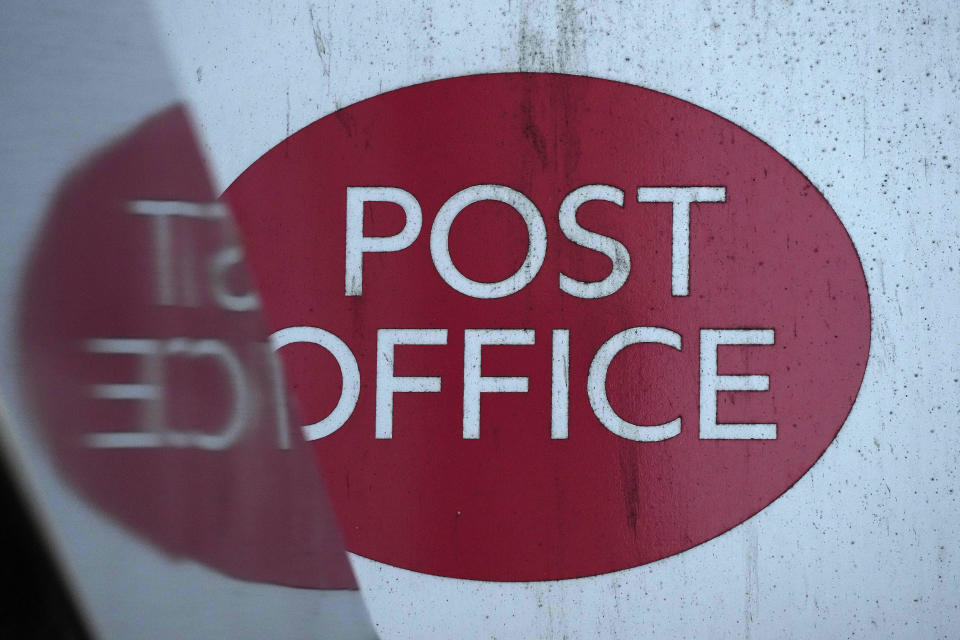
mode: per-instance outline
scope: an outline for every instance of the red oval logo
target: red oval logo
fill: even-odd
[[[288,138],[252,165],[228,190],[270,324],[337,510],[351,551],[389,564],[436,575],[487,580],[544,580],[592,575],[641,565],[687,550],[741,523],[780,496],[810,468],[837,434],[858,393],[869,351],[870,313],[866,283],[856,251],[837,216],[817,189],[782,156],[753,135],[708,111],[661,93],[605,80],[550,74],[496,74],[447,79],[402,89],[344,108]]]

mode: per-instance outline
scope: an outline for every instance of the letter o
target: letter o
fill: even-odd
[[[360,385],[360,374],[356,360],[348,346],[334,334],[315,327],[305,326],[295,326],[279,330],[270,336],[269,341],[274,351],[292,343],[310,343],[324,348],[336,358],[341,372],[342,380],[341,395],[335,408],[327,417],[315,423],[302,426],[302,431],[306,440],[311,441],[328,436],[341,427],[353,413],[359,397]]]
[[[536,276],[545,259],[547,238],[546,229],[540,212],[531,200],[518,191],[502,185],[476,185],[460,191],[447,200],[438,212],[431,229],[430,250],[434,264],[439,274],[451,287],[470,297],[488,299],[505,297],[521,290]],[[509,205],[521,215],[527,228],[529,243],[527,254],[521,267],[511,276],[501,281],[488,283],[471,280],[462,274],[453,264],[449,251],[449,233],[456,216],[469,205],[484,200],[498,201]]]

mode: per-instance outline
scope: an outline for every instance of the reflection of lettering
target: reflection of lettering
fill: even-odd
[[[248,343],[242,351],[221,339],[172,337],[168,338],[94,338],[83,343],[89,353],[137,358],[138,370],[135,380],[90,385],[88,394],[97,400],[138,403],[139,419],[133,429],[86,434],[86,445],[97,448],[192,448],[217,451],[230,448],[240,440],[261,410],[260,377],[266,375],[274,402],[277,446],[283,450],[291,447],[282,373],[272,349],[262,343]],[[196,307],[207,301],[227,311],[243,312],[258,309],[259,303],[254,291],[237,291],[231,288],[230,273],[243,265],[243,253],[235,239],[226,206],[219,202],[206,203],[169,200],[136,200],[128,203],[127,212],[152,219],[153,259],[156,303],[163,306]],[[227,390],[224,394],[210,390],[220,388],[213,384],[189,390],[189,396],[180,396],[172,387],[171,366],[175,360],[178,367],[203,366],[203,372],[223,377]],[[209,409],[221,406],[228,409],[220,425],[175,424],[174,410]]]
[[[230,291],[226,283],[226,275],[230,268],[243,263],[243,250],[238,246],[230,246],[218,251],[210,261],[209,270],[210,286],[214,299],[220,307],[232,311],[246,311],[258,309],[258,300],[256,295],[252,290],[238,295]]]
[[[85,342],[86,351],[101,354],[135,356],[139,358],[139,372],[137,380],[132,382],[95,384],[90,387],[89,396],[102,400],[139,402],[141,408],[139,430],[134,431],[90,433],[85,438],[88,446],[99,448],[144,448],[167,447],[224,450],[236,444],[254,418],[260,403],[256,385],[251,383],[248,368],[268,371],[272,380],[272,390],[276,414],[278,448],[290,449],[287,414],[282,376],[274,354],[266,345],[258,345],[257,353],[266,358],[266,366],[255,358],[243,362],[234,349],[222,340],[175,337],[166,339],[97,338]],[[217,429],[199,430],[197,425],[171,425],[168,416],[169,404],[178,400],[169,393],[167,373],[172,358],[191,360],[207,359],[216,363],[230,390],[227,398],[200,396],[208,405],[218,401],[229,401],[229,415]],[[195,389],[194,394],[204,393]]]
[[[131,400],[140,401],[142,430],[138,432],[98,433],[86,435],[88,445],[95,447],[126,448],[140,448],[164,446],[165,442],[163,435],[163,372],[161,354],[161,341],[154,339],[93,339],[86,342],[87,351],[98,353],[135,355],[140,357],[140,377],[137,383],[94,384],[90,389],[90,395],[95,398],[110,400]]]
[[[246,311],[258,309],[259,303],[254,291],[236,292],[230,290],[227,281],[229,271],[243,262],[243,250],[232,241],[210,257],[204,270],[200,269],[196,241],[177,242],[178,236],[185,235],[191,240],[195,226],[181,223],[187,221],[221,224],[227,230],[228,209],[220,202],[206,203],[160,200],[137,200],[128,203],[128,211],[133,214],[147,216],[152,219],[157,305],[195,307],[201,304],[200,286],[206,281],[209,298],[218,306],[231,311]]]

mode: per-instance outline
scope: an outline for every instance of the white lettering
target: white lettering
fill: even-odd
[[[507,329],[477,329],[464,331],[464,380],[463,403],[463,439],[477,439],[480,435],[480,393],[528,392],[528,379],[524,377],[486,377],[481,375],[481,349],[483,345],[534,345],[535,335],[534,330]]]
[[[400,377],[394,376],[395,345],[445,345],[447,341],[447,329],[380,329],[377,333],[377,373],[375,430],[377,439],[392,439],[393,395],[398,392],[441,392],[441,379],[437,377]]]
[[[588,375],[588,394],[591,406],[596,416],[607,429],[618,436],[634,441],[650,442],[666,440],[679,434],[681,430],[681,418],[679,417],[667,423],[658,425],[637,425],[624,420],[616,414],[609,403],[606,391],[607,370],[613,359],[621,350],[631,345],[641,343],[656,343],[669,346],[681,351],[682,343],[680,335],[667,329],[655,327],[635,327],[617,333],[600,347],[591,364]]]
[[[563,329],[553,329],[552,354],[551,416],[551,439],[568,439],[569,403],[569,330]]]
[[[638,187],[638,202],[669,202],[673,204],[672,214],[672,246],[671,291],[673,296],[689,296],[690,257],[689,252],[690,230],[690,217],[689,206],[691,202],[725,202],[726,192],[725,187]]]
[[[451,287],[470,297],[488,299],[504,297],[519,291],[532,281],[543,264],[546,255],[547,237],[545,225],[538,209],[525,195],[508,187],[499,185],[477,185],[460,191],[445,202],[437,214],[431,231],[430,248],[434,264],[439,274]],[[529,245],[527,253],[521,266],[513,275],[499,282],[478,282],[465,277],[454,265],[449,252],[449,234],[455,218],[467,206],[485,200],[498,201],[509,205],[521,215],[527,228]]]
[[[346,243],[345,296],[358,296],[362,294],[362,271],[363,253],[372,252],[393,252],[402,250],[410,246],[419,235],[422,223],[422,213],[419,203],[413,195],[401,189],[392,187],[347,187],[346,220]],[[405,220],[403,229],[397,235],[381,237],[369,237],[363,235],[363,223],[364,203],[373,201],[390,202],[398,205],[404,210]]]
[[[776,439],[776,424],[717,424],[717,391],[767,391],[769,387],[769,377],[765,375],[717,375],[717,357],[718,345],[774,345],[775,330],[700,329],[700,439]]]
[[[352,414],[359,398],[360,384],[360,374],[356,360],[348,346],[334,334],[318,328],[306,326],[297,326],[280,330],[270,335],[270,342],[275,351],[291,343],[309,343],[323,347],[336,358],[341,372],[342,380],[341,395],[335,408],[327,417],[317,422],[301,427],[306,440],[316,440],[330,435],[342,426]]]
[[[611,186],[601,185],[587,185],[574,190],[564,198],[559,210],[559,221],[561,229],[566,237],[576,244],[603,254],[612,261],[612,272],[600,282],[582,282],[571,278],[561,273],[559,277],[560,289],[566,293],[581,298],[595,299],[611,295],[621,288],[627,279],[631,268],[630,256],[623,244],[609,237],[585,229],[577,223],[576,214],[580,206],[589,201],[607,201],[623,207],[624,201],[624,191]]]

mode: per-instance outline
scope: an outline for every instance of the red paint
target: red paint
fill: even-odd
[[[240,579],[316,588],[356,588],[338,530],[306,446],[293,431],[292,449],[279,448],[275,400],[264,355],[266,333],[258,311],[226,311],[212,298],[207,269],[212,256],[235,243],[233,227],[227,222],[178,218],[173,224],[169,258],[176,269],[174,304],[159,305],[153,219],[129,213],[128,202],[143,199],[210,203],[215,197],[183,108],[176,107],[163,111],[83,164],[60,188],[36,247],[23,289],[21,325],[21,371],[39,429],[67,483],[92,504],[166,553],[192,559]],[[86,345],[95,338],[147,339],[166,348],[176,338],[215,339],[237,356],[249,382],[245,396],[253,399],[248,426],[237,441],[224,450],[205,450],[194,447],[94,448],[87,439],[92,433],[145,432],[145,401],[92,398],[93,385],[144,383],[142,356],[90,352]],[[215,435],[237,402],[221,363],[212,358],[180,354],[164,358],[165,431],[181,433],[190,429]],[[226,274],[230,291],[246,292],[248,278],[241,263]],[[194,288],[198,294],[188,305],[186,289]]]
[[[291,136],[254,163],[228,190],[262,294],[270,330],[308,324],[343,338],[358,360],[362,382],[358,407],[340,430],[313,443],[351,551],[393,565],[437,575],[487,580],[537,580],[577,577],[634,567],[684,551],[736,526],[775,500],[809,469],[835,437],[856,397],[867,360],[870,316],[866,285],[859,258],[839,219],[817,189],[789,162],[758,138],[704,109],[654,91],[603,80],[550,74],[497,74],[436,81],[384,94],[338,111]],[[470,299],[448,286],[435,271],[429,252],[430,227],[441,204],[462,188],[485,183],[506,185],[527,195],[542,213],[548,232],[547,259],[533,282],[515,295],[491,300]],[[365,254],[362,297],[344,296],[346,186],[395,186],[415,194],[423,209],[423,229],[414,244],[402,252]],[[719,422],[777,422],[777,440],[700,440],[697,433],[699,332],[700,328],[774,328],[774,346],[720,347],[719,373],[769,375],[770,391],[719,393]],[[501,280],[520,266],[528,240],[519,216],[503,204],[479,203],[465,210],[453,225],[450,253],[462,273],[479,280]],[[626,206],[589,202],[578,213],[581,225],[625,243],[634,264],[629,279],[616,294],[597,300],[578,299],[559,291],[558,274],[598,281],[610,273],[610,260],[564,239],[556,220],[561,199],[573,189],[594,182],[622,188]],[[633,326],[660,326],[682,334],[683,351],[655,345],[630,346],[610,366],[607,388],[613,408],[626,420],[652,425],[682,416],[682,434],[660,443],[631,442],[606,431],[591,410],[586,391],[587,370],[597,349],[613,334]],[[396,394],[392,440],[374,439],[376,332],[382,328],[446,328],[448,345],[398,348],[397,375],[441,376],[442,392]],[[484,347],[484,376],[529,376],[529,392],[484,395],[479,440],[462,439],[463,330],[474,328],[535,328],[535,346]],[[637,186],[722,185],[727,202],[691,205],[690,296],[671,297],[671,205],[636,202]],[[340,373],[333,358],[316,346],[292,345],[280,351],[305,421],[320,420],[332,410],[340,393]],[[570,439],[550,440],[550,330],[570,329]],[[404,221],[398,206],[367,205],[367,234],[395,235]]]

